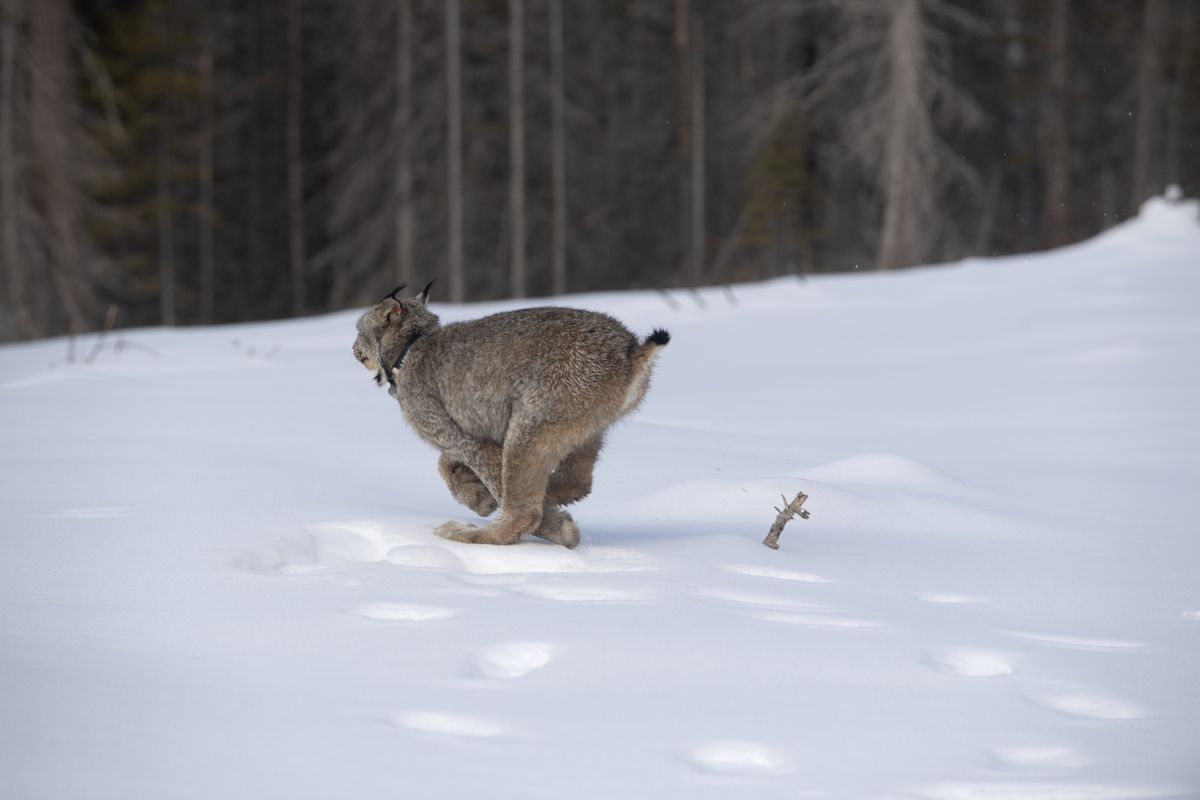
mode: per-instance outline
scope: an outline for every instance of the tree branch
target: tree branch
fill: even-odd
[[[778,540],[786,524],[797,515],[804,519],[810,518],[810,513],[801,506],[808,499],[808,495],[799,491],[791,502],[787,501],[786,496],[780,496],[784,503],[784,508],[775,508],[778,515],[762,544],[772,549],[779,549]]]

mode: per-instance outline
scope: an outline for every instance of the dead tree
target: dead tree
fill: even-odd
[[[397,154],[393,193],[395,200],[395,255],[396,269],[394,278],[396,284],[415,281],[413,265],[414,243],[414,215],[412,162],[413,154],[413,103],[414,21],[412,0],[397,0],[396,13],[396,73],[397,95],[393,120]]]
[[[526,230],[524,114],[524,13],[523,0],[509,0],[509,100],[510,174],[509,178],[510,202],[511,248],[510,275],[510,297],[524,297],[526,293]]]
[[[461,50],[461,21],[459,0],[445,0],[445,23],[447,158],[448,251],[447,260],[449,298],[450,302],[461,303],[465,297],[463,209],[463,156]]]
[[[1069,129],[1071,117],[1068,101],[1069,55],[1069,0],[1053,0],[1050,17],[1049,70],[1048,100],[1051,141],[1047,152],[1045,206],[1045,244],[1050,247],[1062,246],[1070,240],[1067,207],[1069,190],[1070,142]]]
[[[550,87],[552,102],[551,125],[551,163],[552,231],[551,257],[552,269],[552,293],[556,295],[566,294],[567,288],[566,237],[567,218],[565,162],[565,109],[563,63],[563,26],[561,0],[549,0],[549,28],[551,75]]]
[[[291,0],[288,10],[286,39],[287,57],[286,127],[287,193],[287,217],[290,289],[290,308],[293,316],[303,314],[306,304],[306,261],[303,205],[304,199],[301,128],[303,95],[302,70],[303,57],[302,0]]]

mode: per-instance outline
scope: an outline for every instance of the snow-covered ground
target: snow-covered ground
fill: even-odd
[[[584,539],[575,552],[534,540],[506,548],[454,544],[432,536],[435,524],[472,515],[454,503],[435,472],[436,459],[351,355],[355,315],[211,329],[129,331],[84,365],[96,337],[79,340],[74,364],[62,339],[0,349],[0,798],[807,798],[1081,800],[1200,797],[1200,430],[1200,226],[1196,204],[1153,201],[1139,218],[1087,243],[1054,252],[888,274],[789,280],[703,292],[704,308],[682,293],[678,310],[653,293],[574,296],[560,302],[611,312],[642,334],[661,324],[672,332],[645,406],[611,433],[591,498],[573,509]],[[812,519],[790,522],[777,553],[760,545],[782,494],[808,491]],[[514,306],[435,307],[449,321]]]

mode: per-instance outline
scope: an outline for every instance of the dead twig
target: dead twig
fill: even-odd
[[[139,343],[127,340],[122,337],[116,340],[113,345],[113,350],[116,355],[121,355],[126,349],[140,351],[154,358],[161,358],[162,354],[153,348]]]
[[[808,511],[802,508],[804,502],[808,499],[808,495],[802,492],[798,492],[794,499],[789,503],[785,496],[780,495],[784,505],[783,509],[775,508],[778,515],[762,544],[772,549],[779,549],[778,540],[786,524],[797,515],[806,520],[811,516]]]
[[[155,349],[145,345],[127,340],[119,333],[114,334],[118,313],[118,306],[112,302],[108,307],[103,325],[82,363],[90,365],[107,349],[111,349],[115,355],[120,356],[127,350],[136,350],[159,359],[162,355]],[[76,326],[72,324],[68,332],[68,346],[66,363],[71,364],[76,362],[81,348]]]
[[[658,289],[657,291],[664,301],[672,311],[676,311],[680,310],[680,304],[666,289]]]
[[[106,337],[114,327],[116,320],[118,309],[116,303],[110,303],[106,315],[104,325],[84,363],[88,364],[92,364],[103,348]]]

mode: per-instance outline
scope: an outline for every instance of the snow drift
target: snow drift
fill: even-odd
[[[654,293],[575,295],[555,302],[610,312],[637,331],[663,324],[674,334],[643,409],[612,432],[590,498],[573,510],[585,538],[576,552],[534,541],[507,548],[452,544],[431,535],[437,522],[471,515],[453,503],[435,471],[436,454],[420,443],[350,355],[354,313],[283,323],[122,333],[135,347],[104,346],[92,363],[68,363],[63,339],[0,349],[0,795],[13,798],[510,797],[781,797],[1078,800],[1196,797],[1200,792],[1200,539],[1189,495],[1200,482],[1200,231],[1195,203],[1149,202],[1140,217],[1091,241],[1058,251],[885,274],[789,279],[704,293],[708,303],[672,310]],[[777,553],[760,546],[780,496],[804,489],[813,518],[790,522]],[[447,321],[514,307],[514,303],[437,308]]]

